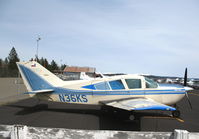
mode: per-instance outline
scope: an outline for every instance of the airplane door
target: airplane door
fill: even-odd
[[[130,95],[133,95],[133,97],[145,97],[145,87],[144,83],[145,83],[142,79],[138,78],[127,78],[123,80],[126,82],[125,88],[128,90],[129,90]]]

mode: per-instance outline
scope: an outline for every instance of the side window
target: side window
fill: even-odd
[[[100,82],[102,83],[98,83],[94,85],[97,91],[98,90],[110,90],[110,88],[107,82]]]
[[[145,78],[146,84],[146,88],[157,88],[158,86],[158,84],[154,81],[153,80],[146,77]]]
[[[125,88],[121,80],[116,80],[112,81],[109,81],[109,83],[113,91],[114,90],[125,89]]]
[[[141,79],[125,79],[126,82],[129,89],[134,89],[141,88]]]

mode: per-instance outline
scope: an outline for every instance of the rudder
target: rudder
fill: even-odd
[[[22,76],[24,83],[28,90],[29,91],[34,91],[38,90],[51,89],[55,86],[61,86],[63,82],[62,80],[52,73],[38,63],[34,61],[31,61],[27,62],[17,62],[17,65],[20,72]]]

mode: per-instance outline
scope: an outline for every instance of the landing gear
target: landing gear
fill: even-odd
[[[113,107],[107,106],[101,106],[101,113],[102,111],[104,115],[106,114],[107,116],[111,116],[117,118],[127,121],[132,121],[137,120],[137,116],[133,113],[125,110],[119,109]]]
[[[175,110],[177,111],[172,111],[173,118],[174,117],[178,117],[176,118],[180,117],[180,113],[181,114],[179,110]]]

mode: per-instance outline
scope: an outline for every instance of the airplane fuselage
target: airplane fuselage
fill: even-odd
[[[43,100],[53,101],[65,103],[85,104],[100,105],[102,104],[126,110],[157,110],[176,111],[176,108],[169,106],[170,105],[175,104],[179,101],[185,96],[187,89],[186,87],[179,85],[167,84],[159,84],[152,80],[143,76],[137,75],[123,75],[108,77],[85,80],[67,81],[63,81],[35,61],[25,62],[17,63],[24,82],[28,90],[27,94],[28,94],[32,97],[36,97]]]
[[[142,97],[151,99],[163,104],[170,105],[175,104],[182,99],[185,95],[185,90],[182,86],[174,87],[170,89],[166,87],[160,87],[160,85],[159,84],[157,88],[149,88],[133,89],[113,90],[98,90],[78,89],[71,89],[60,87],[54,87],[54,93],[43,96],[39,95],[36,95],[37,98],[52,101],[67,103],[86,104],[91,104],[98,105],[102,101],[116,100],[134,98],[138,98]]]

